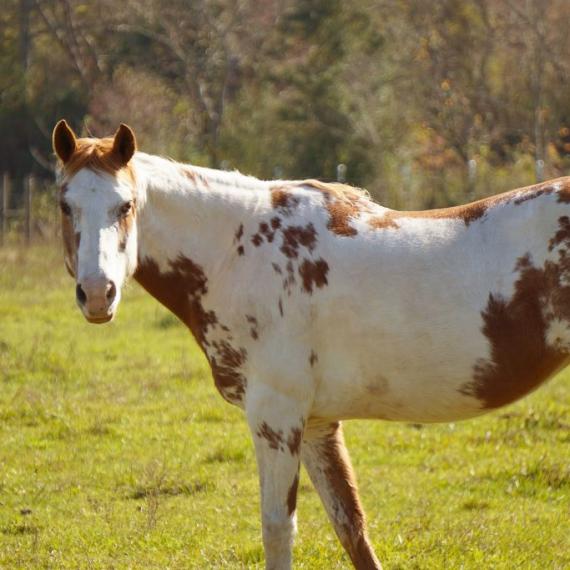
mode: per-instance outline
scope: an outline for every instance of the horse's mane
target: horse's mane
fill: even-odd
[[[314,179],[306,179],[295,183],[295,185],[300,186],[310,187],[320,191],[338,200],[350,202],[355,202],[361,200],[369,200],[370,198],[368,191],[360,188],[337,182],[324,182]]]

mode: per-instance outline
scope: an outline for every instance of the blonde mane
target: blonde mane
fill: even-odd
[[[324,182],[314,179],[308,179],[296,182],[295,183],[296,186],[305,186],[313,188],[322,192],[338,200],[350,202],[353,202],[361,200],[369,200],[370,196],[369,192],[363,189],[345,184],[336,182]]]

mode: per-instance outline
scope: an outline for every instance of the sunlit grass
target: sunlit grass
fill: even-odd
[[[73,304],[74,284],[64,272],[58,246],[0,250],[0,568],[258,568],[263,567],[255,461],[246,425],[239,410],[225,403],[214,388],[205,362],[186,330],[133,283],[127,290],[116,322],[104,327],[87,325]],[[419,427],[381,422],[348,422],[346,432],[368,517],[371,537],[386,569],[499,568],[564,569],[570,567],[570,384],[565,373],[523,402],[481,419],[463,423]],[[299,530],[295,550],[296,568],[350,568],[307,478],[303,474],[299,494]]]

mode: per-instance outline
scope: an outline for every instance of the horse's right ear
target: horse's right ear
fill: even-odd
[[[76,149],[76,136],[65,120],[63,119],[58,122],[53,131],[52,140],[53,150],[61,161],[65,164],[72,156]]]

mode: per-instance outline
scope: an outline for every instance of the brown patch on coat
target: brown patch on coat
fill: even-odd
[[[245,252],[244,247],[243,245],[239,245],[237,249],[237,253],[239,256],[243,256]]]
[[[260,425],[257,431],[257,436],[266,440],[270,448],[276,450],[280,451],[284,451],[283,443],[284,444],[283,434],[283,430],[273,430],[264,420]]]
[[[284,315],[283,305],[281,297],[280,297],[278,302],[278,306],[279,312],[281,317],[285,316]]]
[[[213,341],[212,345],[217,354],[212,354],[209,358],[216,386],[222,395],[230,401],[241,401],[244,396],[247,382],[245,377],[239,370],[245,364],[247,357],[247,351],[243,348],[234,348],[227,339],[222,341]]]
[[[570,218],[567,216],[562,216],[558,219],[559,229],[555,234],[549,241],[549,251],[553,251],[554,248],[561,244],[570,242]]]
[[[311,367],[315,367],[314,366],[318,361],[318,356],[313,349],[311,352],[309,358],[309,362]]]
[[[350,225],[351,220],[358,218],[364,212],[371,211],[374,207],[373,203],[369,200],[368,194],[363,190],[343,184],[335,183],[326,183],[316,180],[304,180],[296,184],[316,190],[323,194],[325,205],[329,215],[328,229],[339,236],[352,237],[358,234],[356,229]]]
[[[273,217],[270,221],[271,226],[273,230],[276,230],[280,228],[281,226],[281,219],[278,217]]]
[[[298,491],[299,477],[299,473],[297,472],[293,481],[289,489],[287,496],[287,507],[289,516],[292,516],[296,509],[297,495]]]
[[[389,229],[399,229],[398,219],[461,219],[467,227],[473,222],[483,217],[486,213],[491,204],[492,199],[486,199],[469,205],[422,211],[405,211],[387,210],[381,215],[372,216],[368,220],[368,224],[371,228],[376,230]]]
[[[321,258],[320,258],[315,261],[311,261],[307,259],[303,260],[298,269],[300,275],[303,283],[303,288],[307,293],[312,294],[314,287],[321,288],[328,284],[327,275],[329,268],[328,263]]]
[[[292,193],[290,188],[283,186],[281,187],[274,187],[270,189],[271,197],[271,203],[273,208],[278,210],[283,216],[291,216],[300,203],[300,198]]]
[[[552,180],[550,182],[517,189],[501,194],[484,198],[468,204],[444,208],[421,211],[405,211],[387,210],[382,214],[373,216],[368,219],[368,223],[371,228],[380,230],[385,229],[396,229],[400,227],[398,221],[402,219],[455,219],[462,220],[465,226],[483,218],[490,210],[497,206],[509,203],[520,205],[526,202],[556,192]],[[558,195],[558,201],[564,201],[570,190],[570,184],[567,178],[562,180],[563,187]]]
[[[302,428],[298,428],[294,427],[296,428],[292,428],[290,434],[287,439],[287,445],[291,454],[294,455],[298,455],[300,451],[302,440],[302,436],[303,432]]]
[[[69,159],[63,166],[63,173],[68,178],[73,176],[82,169],[87,169],[99,172],[103,172],[115,176],[123,176],[127,178],[134,188],[135,178],[134,170],[130,161],[125,165],[122,159],[113,149],[114,138],[108,137],[99,139],[91,138],[82,138],[76,139],[76,146],[75,150]]]
[[[277,263],[273,262],[272,263],[272,267],[275,272],[276,273],[280,275],[282,274],[282,272],[281,268]]]
[[[246,388],[246,380],[240,370],[248,356],[244,348],[235,348],[226,340],[209,342],[207,336],[209,329],[219,326],[223,331],[228,328],[219,324],[215,311],[205,309],[202,303],[202,298],[208,292],[206,275],[201,267],[188,258],[181,255],[169,263],[171,271],[161,272],[156,262],[148,257],[140,261],[134,276],[138,283],[186,324],[201,348],[209,359],[216,386],[224,398],[233,403],[241,400]],[[207,347],[211,347],[212,356],[208,355]]]
[[[252,243],[255,247],[259,247],[263,242],[263,239],[260,234],[256,233],[251,237],[251,241]]]
[[[518,259],[514,269],[519,275],[511,298],[507,299],[498,294],[490,293],[486,307],[481,313],[483,321],[482,331],[489,341],[491,352],[491,359],[481,359],[475,364],[473,381],[461,388],[461,393],[478,398],[482,403],[484,409],[494,409],[512,402],[531,392],[568,363],[570,356],[569,351],[547,344],[546,336],[550,323],[556,319],[570,321],[570,286],[562,285],[570,270],[570,219],[563,215],[559,220],[560,229],[549,242],[549,251],[559,248],[557,261],[546,260],[542,268],[534,266],[530,253]]]
[[[309,223],[305,226],[288,226],[282,229],[283,239],[282,244],[280,248],[281,252],[288,258],[297,258],[299,249],[302,246],[311,251],[315,248],[317,241],[317,233],[312,223]]]
[[[323,473],[327,480],[331,497],[335,502],[329,514],[334,520],[335,530],[343,546],[346,550],[356,568],[371,569],[380,569],[381,567],[375,556],[368,539],[365,515],[359,499],[357,485],[350,460],[345,446],[340,423],[335,423],[330,425],[330,432],[318,442],[312,442],[321,458]]]
[[[555,191],[555,187],[551,185],[545,186],[539,186],[538,188],[530,189],[521,196],[515,199],[513,202],[515,205],[519,205],[527,201],[532,200],[544,195],[549,195]]]

